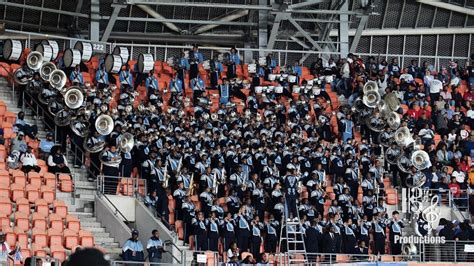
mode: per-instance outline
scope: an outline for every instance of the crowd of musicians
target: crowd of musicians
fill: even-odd
[[[234,48],[223,59],[218,56],[210,59],[207,75],[211,85],[207,87],[197,67],[206,59],[196,46],[173,61],[174,75],[166,88],[159,88],[160,73],[141,74],[125,65],[118,74],[120,88],[114,88],[115,81],[101,62],[93,84],[84,84],[80,66],[65,70],[72,84],[83,86],[86,92],[85,104],[90,111],[91,126],[100,113],[110,114],[114,121],[113,133],[102,137],[92,126],[86,140],[64,127],[62,140],[68,134],[77,153],[75,165],[82,165],[84,141],[88,147],[105,142],[104,153],[90,153],[91,182],[99,173],[109,176],[131,176],[135,167],[146,181],[149,193],[145,202],[155,208],[164,221],[169,220],[168,195],[172,195],[176,205],[173,215],[183,223],[185,243],[189,244],[191,235],[196,249],[218,251],[220,244],[225,252],[236,246],[240,252],[250,251],[258,262],[263,251],[273,253],[287,249],[285,237],[289,231],[301,231],[307,252],[367,254],[369,246],[373,254],[401,254],[401,245],[394,243],[394,236],[402,232],[404,226],[397,211],[388,213],[385,206],[384,178],[389,177],[393,186],[405,186],[407,175],[383,160],[383,150],[377,135],[357,120],[357,111],[351,108],[355,99],[362,94],[362,88],[367,80],[374,80],[382,91],[395,93],[408,108],[401,120],[424,145],[433,165],[424,171],[427,177],[425,186],[433,188],[451,188],[452,183],[465,190],[474,180],[468,179],[474,152],[474,134],[470,130],[474,125],[474,68],[453,62],[437,71],[424,61],[420,66],[414,59],[407,67],[401,67],[395,58],[389,62],[371,57],[366,62],[354,55],[335,61],[318,59],[309,68],[314,77],[332,77],[311,82],[302,78],[302,67],[296,62],[286,66],[280,65],[278,74],[276,59],[268,55],[263,62],[256,62],[256,70],[247,81],[237,76],[236,66],[242,64],[238,52]],[[262,80],[271,80],[273,75],[278,75],[278,83],[283,89],[277,93],[256,91]],[[135,137],[134,149],[123,154],[120,149],[120,141],[126,131]],[[148,91],[146,101],[137,108],[131,108],[137,95],[135,88],[144,83]],[[217,112],[211,113],[207,89],[218,89],[220,103]],[[327,107],[334,105],[326,90],[326,81],[336,93],[342,106],[326,113]],[[116,108],[109,108],[113,89],[120,90],[120,99]],[[431,79],[440,79],[443,83],[442,91],[429,90]],[[246,105],[240,113],[232,98],[238,98]],[[282,217],[297,221],[295,225],[282,226]],[[193,90],[193,98],[187,101],[184,93],[187,88]],[[468,90],[462,94],[459,88],[463,81],[467,81]],[[331,121],[335,117],[339,131],[335,131]],[[193,105],[193,114],[186,111],[187,104]],[[334,195],[325,191],[327,186],[332,186]],[[435,146],[435,135],[441,135],[441,140]],[[358,200],[359,189],[363,191],[362,201]],[[121,163],[99,165],[105,162],[117,161]],[[356,131],[362,134],[360,140],[356,140]],[[326,201],[331,204],[325,212]],[[41,82],[37,77],[31,82]],[[192,200],[196,195],[199,202]],[[281,78],[290,76],[296,79]]]

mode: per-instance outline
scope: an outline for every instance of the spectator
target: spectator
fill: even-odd
[[[81,249],[77,250],[69,256],[64,264],[68,266],[81,266],[85,265],[92,266],[109,266],[110,262],[106,260],[104,254],[100,251],[94,248],[84,248],[86,249]]]
[[[227,255],[228,263],[237,263],[240,256],[239,248],[237,246],[237,242],[236,244],[235,242],[231,244],[229,250],[228,248]]]
[[[18,136],[15,138],[11,140],[11,150],[14,151],[18,151],[21,153],[22,153],[26,152],[27,148],[27,145],[25,140],[24,139],[25,134],[24,133],[20,131],[19,133],[18,131]]]
[[[24,119],[24,112],[20,111],[14,124],[15,128],[16,128],[16,132],[18,132],[20,131],[24,133],[32,139],[36,139],[36,137],[38,130],[36,125],[33,125],[33,126],[26,123]]]
[[[122,257],[124,261],[144,262],[145,260],[143,247],[141,243],[138,239],[139,233],[137,230],[133,230],[132,233],[132,237],[125,242],[122,249]]]
[[[27,148],[26,152],[21,155],[20,158],[21,166],[22,164],[21,170],[26,173],[30,172],[31,171],[40,172],[41,168],[38,166],[36,157],[32,152],[32,148],[31,146],[27,146]]]
[[[47,163],[48,165],[48,171],[55,174],[60,173],[70,173],[70,168],[69,170],[67,159],[65,155],[63,154],[61,148],[58,146],[56,146],[51,149],[51,153],[48,157]]]
[[[7,242],[5,242],[5,234],[4,232],[0,232],[0,263],[3,263],[8,264],[8,256],[10,256],[14,254],[18,251],[18,248],[16,248],[13,250],[12,250]]]
[[[42,155],[41,157],[46,159],[49,155],[51,151],[51,148],[55,145],[54,138],[53,140],[54,136],[53,133],[49,132],[46,135],[46,139],[41,140],[39,148]]]

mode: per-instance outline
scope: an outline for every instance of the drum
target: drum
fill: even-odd
[[[301,87],[297,86],[294,86],[292,90],[293,93],[299,94],[301,90]]]
[[[116,46],[114,49],[112,54],[115,55],[119,55],[122,59],[122,65],[128,62],[130,54],[129,53],[128,48],[124,47],[120,47]]]
[[[154,59],[152,54],[140,54],[138,58],[137,65],[138,63],[138,71],[141,73],[147,73],[152,70],[154,69]]]
[[[296,81],[296,76],[292,75],[289,75],[288,78],[288,82],[293,83],[297,82]]]
[[[255,74],[257,70],[257,65],[255,64],[248,64],[248,73],[253,74]]]
[[[288,78],[288,74],[281,74],[280,79],[280,81],[283,81],[287,79]]]
[[[263,89],[263,87],[261,86],[256,86],[255,89],[255,93],[260,94],[262,93]]]
[[[268,77],[269,81],[275,81],[275,80],[277,76],[276,74],[269,74]]]
[[[207,60],[203,62],[202,65],[204,70],[210,70],[210,62],[211,61]]]
[[[312,79],[307,81],[307,85],[312,86],[314,84],[314,80]]]
[[[56,60],[58,56],[59,52],[59,46],[57,41],[51,40],[44,40],[40,43],[44,44],[48,44],[47,45],[51,46],[52,50],[52,56],[51,60]]]
[[[82,56],[81,60],[84,62],[89,62],[93,54],[93,48],[91,43],[79,41],[75,43],[74,48],[80,51]]]
[[[283,92],[283,87],[281,86],[276,86],[274,89],[276,94],[282,94]]]
[[[53,51],[52,47],[48,44],[46,44],[40,43],[42,44],[38,44],[35,48],[35,50],[43,55],[43,62],[50,62],[52,59],[53,55]]]
[[[65,67],[75,67],[75,66],[80,64],[81,60],[81,53],[79,50],[75,49],[66,49],[64,52],[63,59]]]
[[[122,66],[122,62],[123,58],[120,55],[110,54],[106,56],[105,63],[105,68],[108,73],[118,73],[120,70]]]
[[[266,58],[264,57],[260,57],[258,60],[258,64],[262,66],[266,66]]]
[[[276,87],[273,86],[268,86],[266,90],[268,94],[269,93],[273,93],[274,92],[274,88]]]
[[[21,56],[23,49],[21,41],[17,40],[11,40],[9,39],[4,42],[3,51],[3,57],[7,60],[13,61],[17,61]]]

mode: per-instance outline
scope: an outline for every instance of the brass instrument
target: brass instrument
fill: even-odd
[[[13,75],[15,83],[21,85],[25,85],[30,81],[33,79],[33,75],[34,73],[31,69],[25,70],[21,68],[18,68],[14,73]]]
[[[98,142],[91,146],[87,143],[89,143],[89,138],[86,138],[83,143],[83,147],[87,152],[92,153],[96,153],[104,149],[105,145],[105,142],[103,141]]]
[[[429,167],[430,165],[430,160],[429,156],[427,152],[422,150],[417,150],[413,152],[411,156],[411,161],[413,165],[416,169],[420,171],[425,169]]]
[[[367,81],[364,86],[363,89],[364,94],[365,94],[371,91],[377,91],[378,93],[378,87],[377,82],[373,81]]]
[[[370,108],[374,108],[377,107],[381,99],[381,97],[378,91],[376,90],[371,90],[373,91],[368,91],[368,92],[364,94],[362,101],[363,101],[364,105]]]
[[[415,142],[408,128],[406,127],[400,127],[395,133],[395,137],[394,135],[395,140],[399,146],[401,146],[405,147]]]
[[[188,196],[191,197],[194,193],[194,171],[191,176],[190,184],[189,185]]]
[[[73,86],[75,87],[70,87],[65,94],[64,97],[65,104],[71,109],[77,109],[82,106],[82,105],[84,101],[84,95],[82,89],[79,87]]]
[[[111,167],[119,167],[119,166],[121,163],[122,159],[119,153],[118,152],[119,156],[117,157],[113,157],[111,161],[104,161],[103,158],[104,154],[109,151],[107,150],[103,150],[100,155],[99,157],[102,164]]]
[[[218,172],[214,171],[213,181],[213,185],[214,195],[217,195],[218,191],[217,173]]]
[[[46,82],[48,82],[53,71],[57,69],[56,65],[54,63],[50,62],[43,63],[39,71],[41,78]]]
[[[101,114],[96,120],[95,123],[95,127],[98,133],[105,136],[110,134],[113,130],[114,126],[113,120],[110,116],[105,114]]]
[[[396,164],[397,164],[397,162],[401,156],[401,151],[399,147],[395,147],[395,148],[390,147],[386,150],[385,155],[385,159],[388,163],[393,165]]]
[[[59,111],[54,117],[54,121],[57,126],[61,127],[66,126],[70,124],[71,115],[70,112],[63,109],[64,110]]]
[[[131,151],[133,149],[134,145],[134,136],[130,133],[127,132],[123,134],[120,140],[119,147],[122,152],[127,153]]]
[[[49,77],[49,82],[52,87],[58,90],[61,90],[66,85],[67,79],[66,74],[61,70],[57,69],[53,71],[52,71]]]
[[[75,119],[77,120],[71,120],[70,125],[71,130],[78,136],[82,137],[86,137],[88,135],[89,131],[90,123],[86,121],[87,122],[82,121]]]
[[[28,54],[26,62],[28,67],[33,70],[35,70],[35,71],[40,69],[43,63],[43,56],[41,53],[34,51],[35,52],[31,52]]]

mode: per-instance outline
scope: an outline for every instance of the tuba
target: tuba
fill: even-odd
[[[45,62],[41,67],[39,71],[41,78],[46,82],[48,82],[53,71],[56,70],[57,70],[57,68],[55,64],[51,62]]]
[[[409,188],[415,188],[422,187],[426,182],[426,176],[423,172],[417,171],[417,172],[407,177],[406,182],[406,186]]]
[[[25,70],[20,67],[14,72],[13,77],[16,84],[22,85],[26,85],[27,83],[33,79],[33,75],[34,73],[31,69]]]
[[[401,124],[401,122],[400,115],[396,112],[390,112],[386,117],[386,122],[390,129],[395,130],[399,128]]]
[[[377,82],[373,81],[370,81],[366,82],[363,88],[364,95],[365,94],[366,94],[371,91],[375,91],[378,92],[378,87]]]
[[[66,74],[61,70],[57,69],[53,71],[52,71],[49,77],[49,82],[52,87],[58,90],[61,90],[66,84],[67,79]]]
[[[413,152],[411,156],[411,161],[413,165],[416,169],[420,171],[425,169],[429,167],[430,165],[430,160],[429,156],[427,152],[422,150],[417,150]]]
[[[61,127],[66,126],[70,124],[71,116],[70,112],[67,111],[63,109],[57,113],[54,117],[54,121],[57,126]]]
[[[119,146],[120,150],[124,153],[128,153],[129,152],[133,149],[134,145],[134,136],[130,133],[127,132],[123,134],[120,140]]]
[[[74,86],[75,87],[70,87],[65,94],[64,97],[65,104],[71,109],[77,109],[82,106],[82,105],[84,101],[84,96],[82,91],[83,90],[78,87]]]
[[[412,173],[411,169],[413,165],[410,159],[405,155],[401,155],[398,159],[397,161],[397,165],[400,171],[401,171],[405,173],[411,174]]]
[[[402,253],[405,255],[417,255],[417,247],[412,243],[408,244],[404,244],[402,247]]]
[[[28,54],[26,62],[28,67],[33,70],[39,70],[41,67],[43,63],[43,57],[41,53],[34,51],[35,52],[31,52]]]
[[[103,159],[104,155],[107,151],[108,150],[105,150],[101,152],[100,157],[99,157],[102,164],[111,167],[119,167],[119,164],[120,166],[122,159],[120,155],[117,159],[117,160],[104,161]]]
[[[105,145],[105,142],[103,141],[98,142],[93,145],[90,145],[89,142],[89,138],[86,138],[83,143],[83,149],[90,153],[96,153],[104,149]]]
[[[403,146],[407,146],[415,141],[412,137],[412,136],[408,128],[406,127],[400,127],[395,133],[395,134],[394,138],[398,145]]]
[[[394,133],[392,132],[384,131],[380,133],[377,138],[378,138],[378,143],[384,147],[390,147],[393,142]]]
[[[401,151],[399,147],[391,148],[391,147],[387,149],[385,153],[385,159],[389,164],[393,165],[397,164],[398,161],[401,156]]]
[[[369,129],[375,132],[381,132],[385,130],[386,124],[384,120],[381,117],[377,116],[371,116],[366,119],[366,124]]]
[[[400,101],[398,97],[392,92],[387,94],[386,94],[383,99],[385,103],[391,111],[397,111],[400,107]]]
[[[78,120],[72,120],[70,123],[70,127],[73,132],[78,136],[82,137],[86,137],[88,135],[89,131],[90,124],[91,123]]]
[[[378,91],[374,90],[373,91],[369,91],[366,93],[364,93],[363,100],[364,105],[370,108],[373,108],[377,107],[381,99],[381,97]]]
[[[102,115],[98,116],[95,122],[95,127],[98,133],[105,136],[110,134],[113,130],[114,126],[114,122],[111,116],[104,114],[100,114]]]

